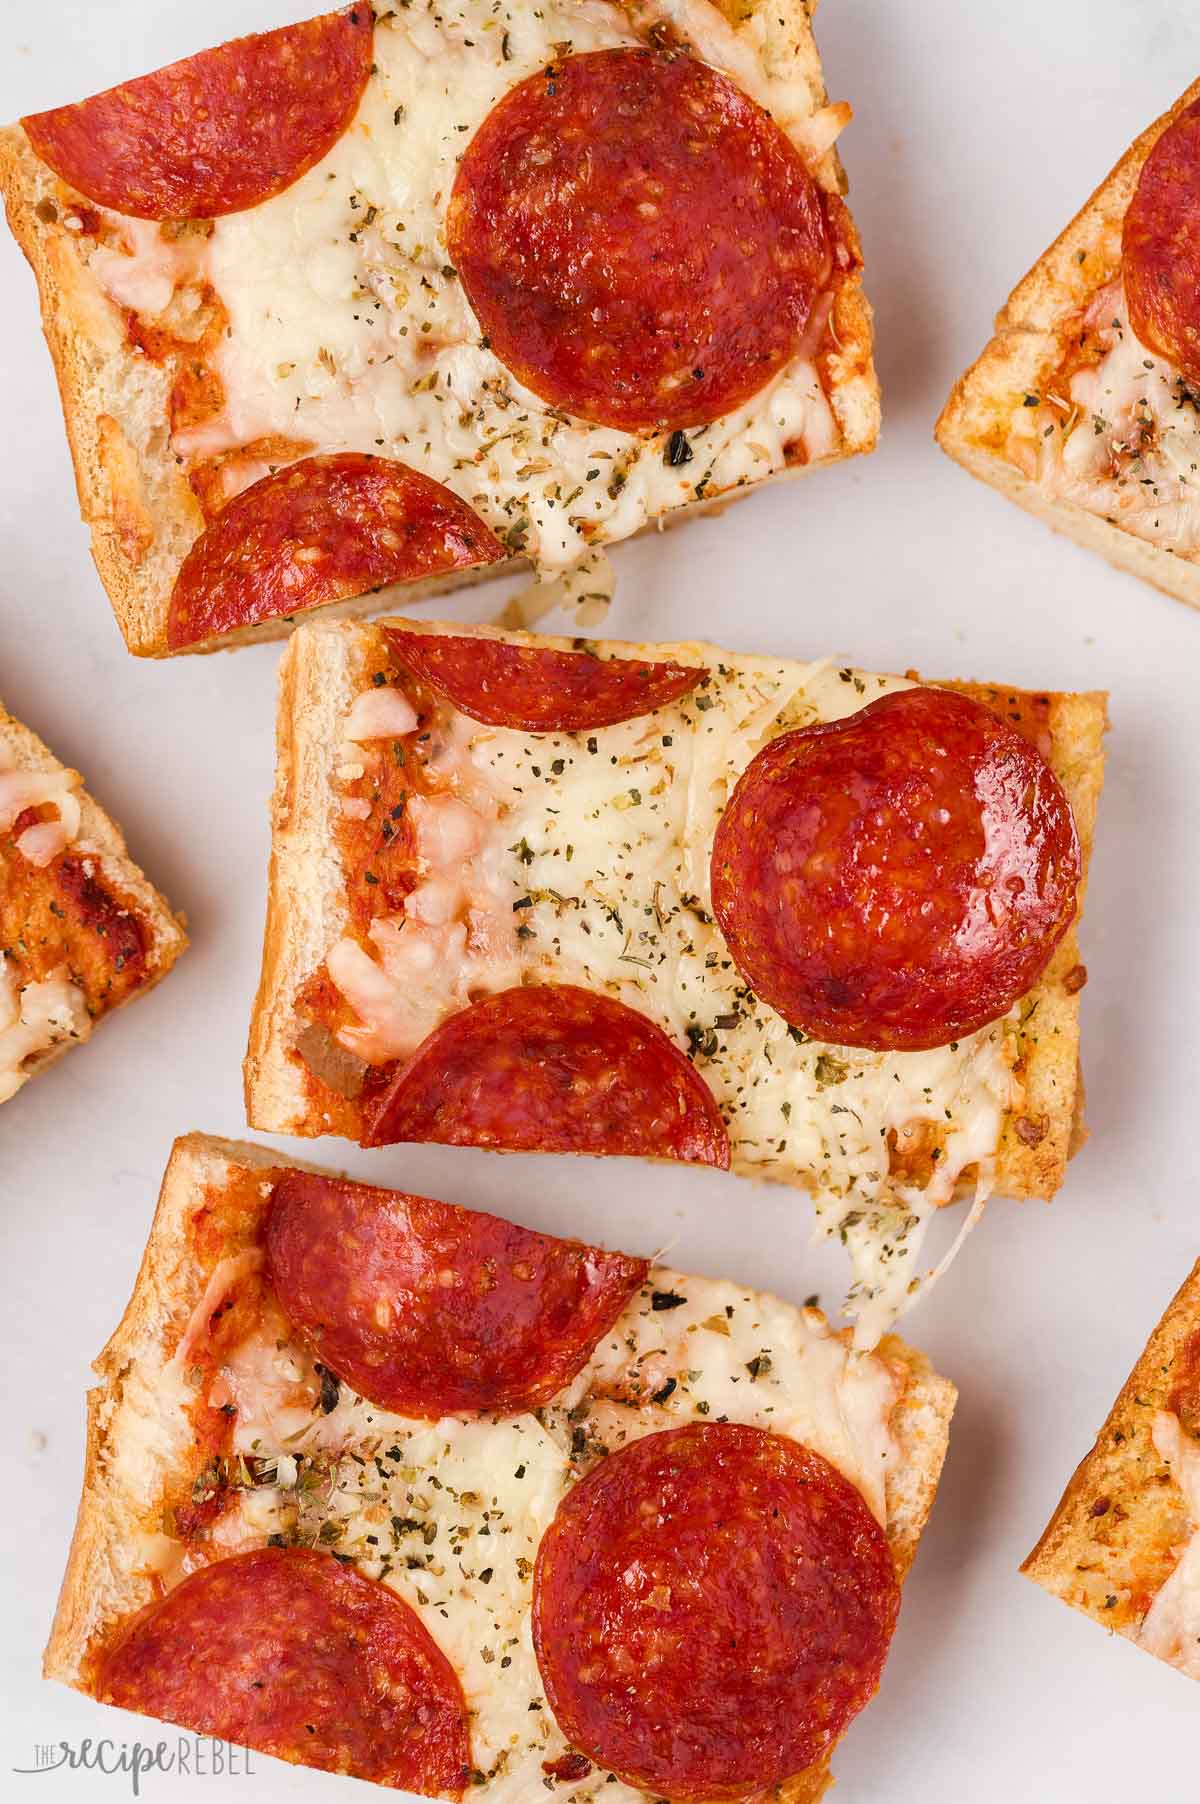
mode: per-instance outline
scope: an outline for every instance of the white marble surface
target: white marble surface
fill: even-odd
[[[1083,942],[1091,979],[1082,1004],[1092,1137],[1052,1209],[995,1202],[950,1280],[907,1325],[962,1390],[943,1488],[914,1572],[883,1690],[836,1758],[843,1804],[1121,1804],[1144,1795],[1171,1804],[1200,1796],[1196,1688],[1041,1594],[1016,1572],[1164,1305],[1197,1254],[1197,946],[1200,618],[1060,541],[947,463],[929,440],[936,410],[1006,293],[1139,130],[1183,89],[1200,67],[1200,16],[1187,0],[1009,0],[1001,7],[946,0],[828,0],[817,24],[831,91],[857,107],[844,147],[878,321],[886,432],[875,457],[751,499],[723,518],[620,549],[612,632],[645,638],[701,635],[804,657],[832,651],[865,665],[1113,691],[1109,772]],[[42,1742],[139,1734],[139,1725],[39,1680],[38,1668],[75,1510],[88,1366],[127,1298],[170,1139],[180,1130],[243,1131],[239,1062],[259,963],[276,648],[154,666],[126,656],[88,557],[28,270],[0,237],[0,691],[123,820],[136,855],[191,920],[195,946],[167,982],[0,1115],[3,1574],[0,1787],[23,1804],[129,1795],[127,1779],[71,1773],[10,1778]],[[832,1253],[810,1249],[804,1202],[699,1173],[419,1149],[364,1155],[333,1142],[304,1150],[372,1176],[639,1249],[670,1241],[679,1264],[834,1300],[842,1273]],[[304,14],[299,0],[60,0],[52,7],[0,6],[0,118],[70,99],[223,38]],[[362,1798],[355,1785],[257,1760],[253,1778],[148,1777],[145,1797]],[[490,609],[495,590],[461,599],[462,614]]]

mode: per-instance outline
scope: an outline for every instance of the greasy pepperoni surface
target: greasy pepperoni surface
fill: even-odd
[[[824,1458],[788,1438],[737,1424],[695,1424],[646,1437],[611,1454],[565,1496],[540,1546],[534,1575],[533,1638],[548,1702],[570,1744],[630,1784],[678,1800],[742,1797],[774,1786],[818,1761],[877,1689],[897,1615],[899,1590],[886,1538],[860,1495]]]
[[[820,1040],[877,1049],[916,1050],[944,1045],[1002,1016],[1039,976],[1076,913],[1081,856],[1070,805],[1056,778],[1032,744],[976,701],[938,688],[916,688],[880,698],[847,719],[781,735],[757,754],[741,778],[713,837],[712,882],[713,910],[738,967],[756,992],[792,1024]]]
[[[1190,105],[1159,138],[1143,166],[1136,191],[1126,213],[1123,228],[1123,274],[1132,330],[1143,344],[1168,360],[1190,384],[1200,384],[1200,103]]]
[[[485,1146],[508,1151],[545,1151],[662,1157],[729,1168],[729,1145],[725,1126],[712,1094],[685,1056],[651,1020],[611,998],[570,985],[537,985],[510,989],[488,997],[452,1017],[428,1037],[379,1094],[364,1105],[363,1145],[383,1145],[406,1141]]]
[[[173,649],[265,620],[353,597],[389,583],[412,581],[454,569],[493,562],[504,556],[503,548],[473,509],[436,481],[397,461],[348,452],[303,459],[259,480],[228,503],[190,549],[178,574],[170,605],[167,640]]]
[[[730,78],[682,53],[617,47],[569,57],[520,83],[500,100],[467,146],[447,211],[447,239],[452,261],[494,352],[524,385],[552,405],[588,420],[630,431],[670,430],[703,424],[745,403],[795,355],[813,307],[832,270],[830,239],[822,197],[790,139]]]
[[[44,868],[34,867],[16,848],[15,841],[25,829],[52,815],[52,809],[25,809],[0,838],[0,945],[5,947],[8,974],[18,989],[63,971],[82,990],[90,1013],[96,1018],[125,999],[144,982],[151,935],[134,902],[111,887],[98,859],[68,850]]]
[[[407,1416],[431,1419],[458,1412],[518,1413],[546,1402],[576,1375],[648,1274],[647,1262],[534,1232],[494,1217],[408,1194],[290,1171],[276,1184],[266,1230],[268,1269],[277,1300],[322,1364],[371,1401]]]
[[[681,698],[708,674],[702,668],[624,658],[601,659],[585,651],[562,651],[483,638],[385,629],[396,656],[463,713],[486,724],[537,733],[583,730],[607,726],[645,714]]]
[[[134,1621],[103,1659],[96,1693],[102,1700],[282,1758],[416,1792],[462,1795],[471,1765],[467,1713],[459,1679],[415,1612],[393,1593],[327,1554],[310,1549],[266,1547],[201,1567]]]
[[[109,965],[115,973],[138,970],[145,958],[147,937],[144,925],[130,909],[118,900],[102,881],[95,861],[67,853],[51,866],[54,882],[67,903],[74,918],[102,941]]]
[[[244,37],[78,103],[28,117],[21,121],[36,153],[62,178],[92,201],[121,213],[155,220],[207,218],[248,209],[289,187],[328,152],[352,120],[370,72],[374,22],[369,0],[277,31]]]

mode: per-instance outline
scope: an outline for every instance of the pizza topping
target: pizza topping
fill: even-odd
[[[192,546],[180,570],[169,606],[168,639],[173,650],[268,619],[284,617],[395,582],[409,582],[453,570],[491,563],[503,557],[503,548],[471,508],[439,483],[395,460],[345,452],[307,458],[260,480],[229,503]]]
[[[612,998],[569,985],[539,984],[505,990],[474,1004],[438,1027],[364,1108],[363,1145],[416,1141],[534,1151],[644,1155],[729,1168],[729,1143],[724,1123],[712,1094],[682,1052],[652,1020]]]
[[[492,350],[523,384],[549,404],[582,419],[632,432],[666,432],[706,424],[748,402],[797,354],[816,299],[832,274],[833,254],[823,200],[799,153],[772,118],[720,71],[680,53],[622,46],[556,61],[508,91],[477,130],[460,165],[445,220],[450,257]]]
[[[61,971],[44,979],[29,982],[19,989],[5,959],[0,959],[0,1103],[9,1100],[22,1086],[30,1074],[29,1063],[66,1042],[81,1042],[90,1035],[92,1023],[83,991]]]
[[[103,1658],[96,1690],[102,1700],[281,1758],[407,1790],[461,1797],[470,1772],[468,1716],[459,1679],[416,1613],[393,1593],[322,1551],[267,1546],[204,1566],[137,1617]]]
[[[526,1230],[495,1217],[396,1191],[382,1190],[293,1171],[276,1184],[265,1236],[272,1287],[289,1318],[324,1366],[372,1402],[405,1416],[429,1419],[464,1413],[518,1414],[547,1402],[576,1375],[647,1275],[647,1262]]]
[[[1200,1448],[1177,1415],[1170,1410],[1159,1410],[1154,1414],[1151,1431],[1153,1445],[1182,1494],[1190,1531],[1173,1571],[1158,1590],[1136,1637],[1140,1646],[1194,1678],[1200,1678],[1200,1637],[1196,1628],[1200,1617]]]
[[[795,1028],[834,1044],[906,1051],[943,1047],[1001,1017],[1035,982],[1075,916],[1081,854],[1069,803],[1055,776],[1032,744],[980,703],[942,689],[914,688],[880,698],[844,720],[787,733],[769,743],[746,769],[714,834],[712,905],[730,950],[746,981]]]
[[[785,1437],[732,1423],[692,1425],[648,1436],[611,1454],[566,1495],[540,1545],[534,1577],[533,1639],[548,1702],[571,1745],[630,1785],[680,1801],[743,1797],[778,1785],[818,1761],[877,1689],[898,1613],[898,1586],[885,1535],[857,1492],[821,1455]]]
[[[45,867],[79,834],[81,823],[81,808],[77,792],[80,781],[79,773],[66,769],[41,770],[20,768],[4,763],[4,752],[0,749],[0,835],[15,829],[17,849],[30,864]],[[54,820],[47,820],[41,811],[47,807],[54,808]]]
[[[246,210],[285,190],[320,160],[345,132],[357,109],[371,70],[374,19],[368,0],[284,29],[244,37],[78,103],[25,118],[22,123],[36,154],[72,187],[105,208],[148,219],[203,219]]]
[[[566,651],[481,637],[423,633],[387,628],[386,636],[393,653],[425,682],[467,716],[485,724],[537,733],[572,732],[604,727],[650,713],[681,699],[708,676],[702,668],[627,658],[601,658],[587,650]]]
[[[1200,100],[1187,107],[1160,136],[1145,162],[1123,222],[1122,267],[1131,325],[1139,340],[1152,351],[1166,358],[1189,384],[1200,385]]]

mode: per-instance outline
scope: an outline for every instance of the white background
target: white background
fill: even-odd
[[[886,425],[875,456],[748,499],[722,518],[620,548],[612,633],[645,639],[705,636],[747,649],[1055,688],[1110,688],[1113,727],[1083,944],[1091,979],[1082,1003],[1091,1138],[1052,1208],[995,1201],[948,1282],[906,1325],[962,1390],[942,1489],[911,1580],[883,1689],[835,1759],[841,1804],[1122,1804],[1200,1797],[1200,1694],[1186,1680],[1041,1593],[1016,1573],[1164,1306],[1198,1253],[1196,905],[1200,890],[1200,617],[1054,537],[943,459],[929,433],[950,384],[986,337],[995,307],[1135,136],[1200,70],[1200,21],[1193,0],[828,0],[817,27],[831,94],[857,109],[843,144],[876,314]],[[127,1780],[75,1773],[10,1778],[42,1742],[105,1735],[153,1740],[153,1728],[40,1681],[39,1666],[76,1506],[88,1364],[114,1326],[129,1291],[172,1136],[188,1129],[243,1133],[240,1064],[260,953],[277,647],[153,665],[127,656],[89,560],[30,275],[7,237],[0,244],[0,691],[124,824],[135,856],[190,920],[195,945],[166,983],[4,1108],[0,1117],[0,1336],[3,1563],[0,1783],[22,1804],[128,1795]],[[367,1176],[642,1251],[670,1242],[681,1266],[837,1302],[841,1261],[810,1246],[803,1198],[698,1171],[400,1148],[373,1155],[333,1143],[285,1146]],[[0,8],[0,118],[68,101],[224,38],[305,15],[304,0],[4,0]],[[357,1785],[256,1759],[254,1776],[233,1781],[149,1777],[146,1797],[364,1798]],[[486,617],[500,598],[495,587],[467,593],[456,611]]]

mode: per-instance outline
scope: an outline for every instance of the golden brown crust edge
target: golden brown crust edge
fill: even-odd
[[[198,1190],[209,1190],[235,1171],[272,1170],[285,1162],[269,1149],[192,1132],[174,1143],[132,1295],[118,1327],[93,1365],[101,1383],[88,1393],[88,1428],[81,1501],[61,1592],[43,1663],[44,1675],[91,1694],[91,1660],[112,1625],[153,1598],[153,1586],[136,1572],[135,1541],[149,1512],[172,1481],[190,1477],[190,1434],[163,1407],[161,1388],[167,1345],[177,1339],[203,1295],[212,1270],[195,1262],[186,1227]],[[890,1335],[877,1352],[905,1374],[904,1390],[890,1423],[901,1455],[885,1484],[890,1540],[900,1580],[906,1577],[936,1494],[956,1397],[954,1385],[934,1372],[927,1357]],[[831,1782],[826,1765],[800,1775],[781,1790],[779,1804],[815,1804]],[[120,1458],[133,1430],[138,1452],[145,1452],[141,1482],[133,1482],[137,1460]],[[137,1426],[155,1428],[153,1439],[136,1436]]]
[[[132,1293],[119,1323],[92,1367],[102,1382],[87,1394],[87,1438],[80,1504],[60,1596],[43,1661],[43,1675],[85,1690],[88,1656],[110,1623],[148,1603],[154,1594],[150,1581],[137,1573],[134,1540],[172,1475],[186,1470],[191,1432],[163,1406],[156,1384],[167,1364],[166,1340],[181,1330],[200,1300],[210,1275],[195,1262],[187,1233],[189,1206],[198,1188],[219,1181],[228,1163],[269,1169],[280,1162],[269,1150],[192,1133],[175,1142],[165,1171],[147,1241]],[[154,1425],[154,1437],[143,1441],[144,1471],[121,1434],[131,1421]]]
[[[1062,359],[1062,328],[1120,268],[1122,222],[1145,160],[1162,133],[1200,94],[1200,79],[1138,137],[1051,246],[1017,284],[996,317],[994,337],[956,383],[935,427],[935,438],[945,452],[967,470],[1058,531],[1175,598],[1200,608],[1200,564],[1138,537],[1067,499],[1050,498],[1002,454],[1010,419],[1027,392],[1037,392]]]
[[[1082,967],[1078,931],[1085,901],[1098,807],[1104,779],[1104,735],[1108,728],[1107,695],[1103,692],[1051,693],[1047,723],[1051,738],[1049,762],[1071,802],[1081,849],[1082,873],[1077,917],[1039,980],[1020,1005],[1018,1035],[1024,1099],[1005,1119],[997,1152],[996,1185],[1002,1194],[1025,1200],[1051,1200],[1065,1178],[1067,1162],[1084,1143],[1084,1089],[1081,1075],[1078,980]],[[966,687],[980,699],[995,698],[997,690],[975,683]]]
[[[44,331],[57,380],[82,517],[90,529],[92,556],[127,645],[136,656],[174,656],[165,636],[168,601],[179,564],[203,526],[200,511],[166,444],[170,371],[129,353],[118,312],[74,253],[70,234],[58,221],[39,218],[38,208],[54,203],[61,184],[34,152],[20,124],[0,129],[0,185],[11,231],[36,276]],[[766,485],[873,450],[880,421],[879,387],[873,364],[873,316],[862,285],[860,240],[848,214],[844,231],[857,264],[837,291],[832,320],[836,349],[827,356],[831,403],[842,441],[830,456],[792,464],[770,477],[690,502],[641,527],[643,532],[699,514],[720,513],[728,504]],[[323,619],[354,618],[378,613],[529,567],[526,558],[518,558],[372,593],[318,610]],[[784,0],[779,23],[787,26],[787,40],[775,53],[806,81],[816,107],[827,98],[807,9],[802,0]],[[290,634],[291,618],[275,619],[181,650],[208,653]],[[817,174],[830,190],[841,193],[845,184],[839,161],[831,150],[816,162]],[[732,24],[743,23],[747,11],[718,1]]]
[[[177,914],[129,855],[122,830],[81,784],[77,792],[81,809],[81,824],[77,842],[97,851],[102,871],[136,906],[140,920],[150,929],[152,936],[146,981],[96,1020],[96,1027],[112,1013],[145,995],[165,976],[188,943],[184,916]],[[0,746],[10,754],[18,768],[57,771],[66,768],[43,741],[8,712],[0,700]],[[28,1062],[25,1068],[31,1079],[76,1047],[76,1042],[68,1039]]]
[[[1181,1356],[1200,1327],[1200,1266],[1198,1262],[1167,1308],[1106,1419],[1094,1445],[1077,1468],[1039,1541],[1020,1569],[1040,1586],[1109,1629],[1135,1639],[1151,1599],[1174,1568],[1179,1552],[1179,1522],[1186,1513],[1182,1493],[1152,1441],[1155,1412],[1167,1408]]]
[[[328,779],[332,735],[362,670],[366,642],[354,627],[317,625],[294,634],[281,663],[271,864],[262,973],[251,1025],[245,1072],[247,1118],[252,1128],[310,1136],[330,1131],[309,1101],[290,1052],[295,996],[341,932],[346,917],[333,833],[336,798]],[[1025,1100],[1005,1120],[997,1155],[996,1188],[1012,1198],[1049,1200],[1062,1183],[1068,1159],[1083,1141],[1083,1091],[1079,1073],[1079,946],[1074,926],[1023,1005],[1018,1033]],[[1106,696],[1100,692],[1047,695],[1051,764],[1073,803],[1086,880],[1104,768],[1103,736],[1107,726]],[[605,640],[617,655],[666,657],[694,663],[713,658],[714,648],[695,642],[652,646]],[[502,636],[496,628],[405,619],[408,629]],[[993,704],[1006,694],[1027,702],[1027,693],[978,684],[952,685]],[[569,648],[570,640],[527,634],[531,642]]]

